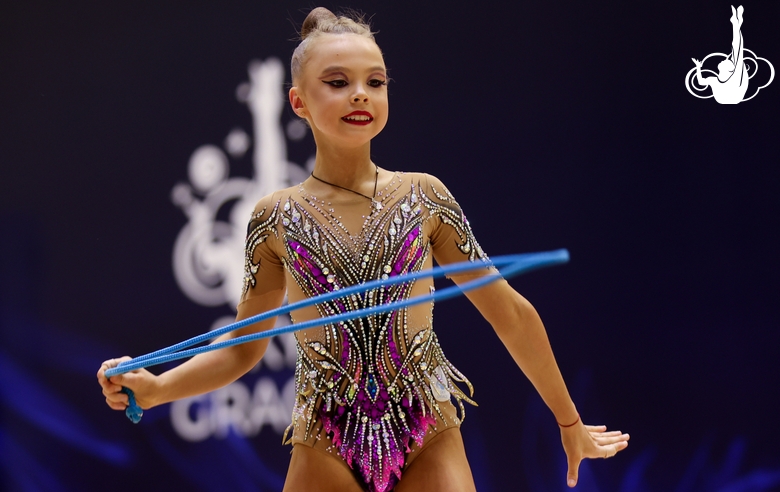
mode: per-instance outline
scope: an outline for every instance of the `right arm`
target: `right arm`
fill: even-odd
[[[98,379],[109,407],[116,410],[124,410],[128,403],[127,395],[121,392],[123,386],[133,390],[137,403],[141,408],[146,409],[176,400],[212,391],[227,385],[245,374],[260,361],[269,343],[269,338],[200,354],[178,366],[157,376],[144,369],[134,371],[107,379],[104,374],[106,370],[131,357],[125,357],[104,362],[97,374]],[[240,304],[237,321],[251,316],[280,306],[286,290],[282,287]],[[218,337],[213,343],[267,330],[274,327],[275,317]]]
[[[692,59],[696,66],[696,72],[697,82],[702,86],[706,86],[710,85],[710,81],[711,77],[706,78],[706,79],[702,77],[701,70],[702,62],[701,62],[694,58]]]
[[[108,406],[116,410],[124,410],[128,403],[127,395],[121,392],[123,386],[133,390],[137,402],[141,408],[147,408],[218,389],[236,380],[256,365],[265,353],[269,340],[264,339],[197,355],[188,361],[158,376],[144,369],[134,371],[107,379],[104,372],[131,357],[112,359],[103,363],[97,374],[98,381],[102,388]],[[245,290],[238,308],[237,320],[241,320],[266,311],[279,307],[283,301],[286,290],[284,267],[274,247],[277,239],[276,222],[277,201],[276,206],[270,196],[258,203],[249,226],[246,248],[246,281]],[[213,343],[263,331],[273,328],[275,317],[220,336]]]

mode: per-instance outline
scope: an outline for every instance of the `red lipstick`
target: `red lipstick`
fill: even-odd
[[[370,123],[373,121],[373,117],[370,112],[364,111],[353,111],[353,112],[341,118],[345,122],[349,124],[358,125],[362,126]]]

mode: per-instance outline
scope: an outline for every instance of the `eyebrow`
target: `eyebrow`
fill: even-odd
[[[323,75],[328,74],[335,72],[340,72],[345,73],[351,71],[347,68],[342,66],[332,66],[325,68],[322,72]],[[386,68],[382,66],[378,66],[371,67],[368,71],[375,72],[380,72],[386,76]]]

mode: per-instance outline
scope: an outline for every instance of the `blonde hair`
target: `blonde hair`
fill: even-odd
[[[360,14],[351,11],[344,15],[336,15],[326,8],[322,7],[316,7],[308,14],[301,27],[300,36],[301,41],[294,51],[291,60],[291,72],[293,84],[297,81],[301,74],[306,56],[306,52],[311,42],[319,36],[325,34],[342,34],[347,33],[356,34],[374,40],[374,34],[367,23]]]

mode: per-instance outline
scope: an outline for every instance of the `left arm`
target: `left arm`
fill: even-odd
[[[576,485],[579,464],[583,458],[608,457],[627,447],[628,435],[617,432],[607,432],[604,426],[594,427],[583,425],[568,391],[556,362],[544,327],[535,309],[502,278],[478,289],[467,292],[466,295],[491,325],[515,361],[537,390],[556,418],[561,427],[561,435],[569,466],[567,482],[570,487]],[[435,260],[441,265],[463,261],[488,261],[472,233],[470,225],[460,207],[443,184],[433,176],[426,175],[421,188],[427,198],[425,202],[432,215],[429,225],[431,229],[430,238]],[[471,280],[481,275],[498,275],[495,271],[486,269],[478,273],[451,275],[452,280],[459,284]]]
[[[491,325],[517,364],[534,386],[555,417],[560,426],[563,447],[566,453],[569,467],[567,482],[570,487],[576,485],[579,465],[582,459],[611,457],[627,447],[629,436],[618,431],[607,432],[605,426],[587,426],[580,420],[575,406],[570,396],[552,351],[543,323],[533,306],[504,280],[499,280],[481,288],[465,294]]]
[[[532,304],[518,293],[505,280],[499,280],[484,287],[465,294],[492,327],[517,364],[527,377],[555,416],[558,422],[565,425],[575,421],[578,415],[575,405],[571,399],[553,354],[543,323]]]

